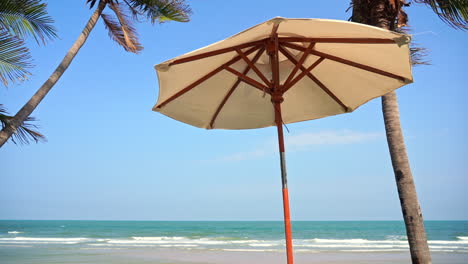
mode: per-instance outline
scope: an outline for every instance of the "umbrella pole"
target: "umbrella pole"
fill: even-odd
[[[281,102],[279,101],[274,102],[275,112],[275,121],[277,129],[279,147],[280,157],[281,174],[282,182],[282,190],[283,204],[284,216],[285,234],[286,242],[287,264],[293,264],[292,236],[290,219],[289,198],[287,184],[287,176],[286,169],[285,152],[283,130],[283,124],[281,114]]]

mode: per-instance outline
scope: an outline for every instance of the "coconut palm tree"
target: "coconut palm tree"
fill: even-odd
[[[0,2],[0,80],[5,87],[15,82],[26,80],[31,74],[28,69],[32,67],[31,56],[28,48],[23,41],[28,38],[34,38],[38,44],[45,44],[56,37],[56,29],[52,26],[53,20],[47,13],[45,4],[38,0],[8,0]],[[28,117],[17,129],[11,138],[14,143],[20,143],[25,144],[31,141],[44,141],[45,137],[34,129],[38,127],[28,122],[36,120],[32,117]],[[13,117],[9,116],[2,104],[0,104],[0,122],[2,130],[7,125]]]
[[[410,167],[400,123],[398,102],[396,93],[392,92],[382,97],[382,108],[388,144],[394,172],[401,206],[405,224],[411,255],[412,263],[417,264],[427,264],[431,263],[431,257],[428,245],[421,211],[417,197],[416,189]],[[402,8],[410,4],[404,0],[352,0],[352,4],[353,12],[351,20],[357,22],[371,25],[391,30],[398,30],[407,25],[408,17]],[[416,3],[422,3],[430,6],[439,17],[448,24],[453,27],[464,30],[468,29],[468,1],[464,0],[415,0]]]
[[[6,86],[16,81],[21,81],[27,79],[30,73],[27,69],[32,66],[29,50],[24,44],[24,40],[30,37],[34,38],[38,44],[43,44],[57,37],[56,30],[52,25],[53,19],[47,14],[46,5],[39,0],[7,0],[0,2],[0,81]]]
[[[36,131],[37,126],[29,122],[35,121],[35,117],[28,117],[12,136],[11,139],[13,143],[18,144],[18,143],[23,144],[28,144],[32,141],[38,142],[47,140],[40,132]],[[0,103],[0,123],[3,129],[13,117],[9,116],[5,108]]]
[[[98,20],[102,18],[111,39],[124,48],[126,52],[139,53],[143,48],[138,39],[137,32],[133,26],[133,22],[148,20],[152,23],[169,21],[188,22],[191,11],[184,0],[85,0],[91,9],[96,8],[78,38],[72,46],[56,69],[49,78],[30,99],[3,128],[0,132],[0,148],[30,115],[59,79],[71,63],[73,59],[85,42]],[[109,7],[111,14],[103,14],[105,7]]]

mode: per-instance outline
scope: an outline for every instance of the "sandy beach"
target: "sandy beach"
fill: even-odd
[[[155,263],[160,264],[237,264],[241,263],[246,264],[282,264],[286,263],[284,254],[279,252],[234,252],[164,249],[102,249],[88,248],[76,249],[66,252],[59,252],[51,250],[32,252],[30,248],[15,248],[15,254],[22,254],[21,263],[26,264],[40,263],[38,259],[47,260],[47,263],[57,263],[90,264],[98,263],[103,264],[122,264],[126,263],[143,264]],[[316,253],[299,253],[295,253],[295,263],[302,264],[378,264],[406,264],[411,263],[409,253],[395,252],[397,253],[328,253],[324,252]],[[468,254],[454,254],[436,253],[432,255],[433,257],[433,263],[454,264],[466,264],[468,261]],[[10,254],[4,255],[6,248],[0,249],[3,264],[18,264],[17,258]]]
[[[126,250],[113,253],[111,258],[118,256],[134,263],[150,263],[156,261],[160,261],[160,263],[173,263],[222,264],[236,264],[240,263],[249,264],[282,264],[286,263],[285,253],[273,252],[213,252],[166,250]],[[391,264],[396,264],[411,263],[409,252],[407,253],[322,253],[295,253],[295,263],[312,264],[318,263],[325,264]],[[468,260],[467,254],[433,254],[433,259],[434,263],[454,264],[466,264]]]

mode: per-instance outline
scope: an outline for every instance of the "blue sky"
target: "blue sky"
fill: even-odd
[[[41,130],[48,138],[48,143],[19,146],[9,143],[0,150],[1,169],[0,178],[0,219],[223,220],[282,220],[281,187],[275,128],[232,131],[199,129],[173,120],[151,110],[157,98],[157,79],[152,65],[215,42],[276,16],[306,18],[348,19],[348,1],[288,1],[205,1],[190,1],[194,12],[191,23],[137,24],[145,50],[139,55],[127,53],[110,40],[101,20],[68,70],[32,116],[38,117]],[[468,219],[468,175],[467,158],[468,154],[466,106],[467,90],[466,57],[467,33],[455,30],[444,24],[427,7],[415,4],[407,9],[416,42],[429,49],[432,66],[419,66],[413,69],[415,82],[398,90],[402,123],[419,198],[425,219]],[[386,142],[379,98],[348,114],[288,125],[286,149],[292,220],[397,220],[402,219]],[[30,81],[0,91],[1,102],[13,113],[19,109],[48,77],[78,36],[91,14],[84,1],[51,1],[48,9],[55,22],[60,38],[45,47],[31,46],[36,66]]]

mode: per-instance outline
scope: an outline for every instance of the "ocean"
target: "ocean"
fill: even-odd
[[[93,263],[92,261],[76,261],[75,257],[94,252],[128,251],[133,249],[156,250],[170,249],[174,252],[181,252],[185,254],[192,252],[236,252],[240,254],[247,252],[284,252],[284,242],[283,223],[279,221],[109,221],[19,221],[1,220],[0,225],[0,263]],[[409,251],[403,222],[399,221],[296,221],[292,223],[294,250],[296,254],[343,253],[405,253]],[[431,253],[454,254],[459,260],[468,262],[468,221],[426,221],[425,225],[427,232]],[[104,263],[99,262],[96,258],[94,263]]]

